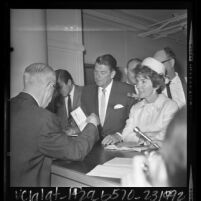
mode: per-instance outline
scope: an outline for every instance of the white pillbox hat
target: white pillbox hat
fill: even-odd
[[[147,57],[149,58],[145,58],[142,62],[141,65],[147,66],[148,67],[159,74],[161,74],[165,75],[165,66],[163,65],[164,64],[155,59],[151,57]]]

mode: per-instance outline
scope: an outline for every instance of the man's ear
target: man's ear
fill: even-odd
[[[116,73],[117,72],[113,70],[111,73],[111,78],[113,79],[115,77]]]
[[[172,58],[170,61],[171,62],[171,66],[174,67],[175,63],[175,59]]]
[[[47,107],[46,104],[46,97],[49,95],[51,88],[50,84],[48,84],[46,85],[42,87],[41,86],[40,95],[40,107],[44,107],[43,108]]]

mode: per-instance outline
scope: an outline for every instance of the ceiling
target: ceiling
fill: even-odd
[[[187,10],[182,9],[178,10],[174,9],[156,9],[158,10],[150,9],[94,9],[83,9],[83,14],[93,16],[97,18],[105,20],[110,21],[117,24],[125,29],[129,31],[135,31],[138,36],[143,38],[148,37],[154,40],[157,40],[161,38],[165,38],[165,37],[183,45],[186,45],[187,35]]]

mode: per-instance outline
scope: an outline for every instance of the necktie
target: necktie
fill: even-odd
[[[171,81],[170,81],[166,84],[167,94],[170,99],[172,99],[172,97],[170,89],[170,85]]]
[[[101,100],[100,107],[100,120],[102,127],[104,123],[105,113],[105,107],[106,103],[105,92],[107,90],[103,89],[102,90]]]
[[[71,98],[70,94],[68,94],[68,117],[72,116],[70,114],[71,110],[72,111]]]

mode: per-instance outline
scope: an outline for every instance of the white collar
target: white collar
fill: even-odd
[[[110,91],[113,83],[113,78],[112,80],[109,84],[105,89],[105,91]],[[103,88],[101,87],[99,87],[99,92],[103,90]]]
[[[72,98],[74,93],[75,87],[73,84],[72,89],[69,94],[70,94],[71,98]]]

